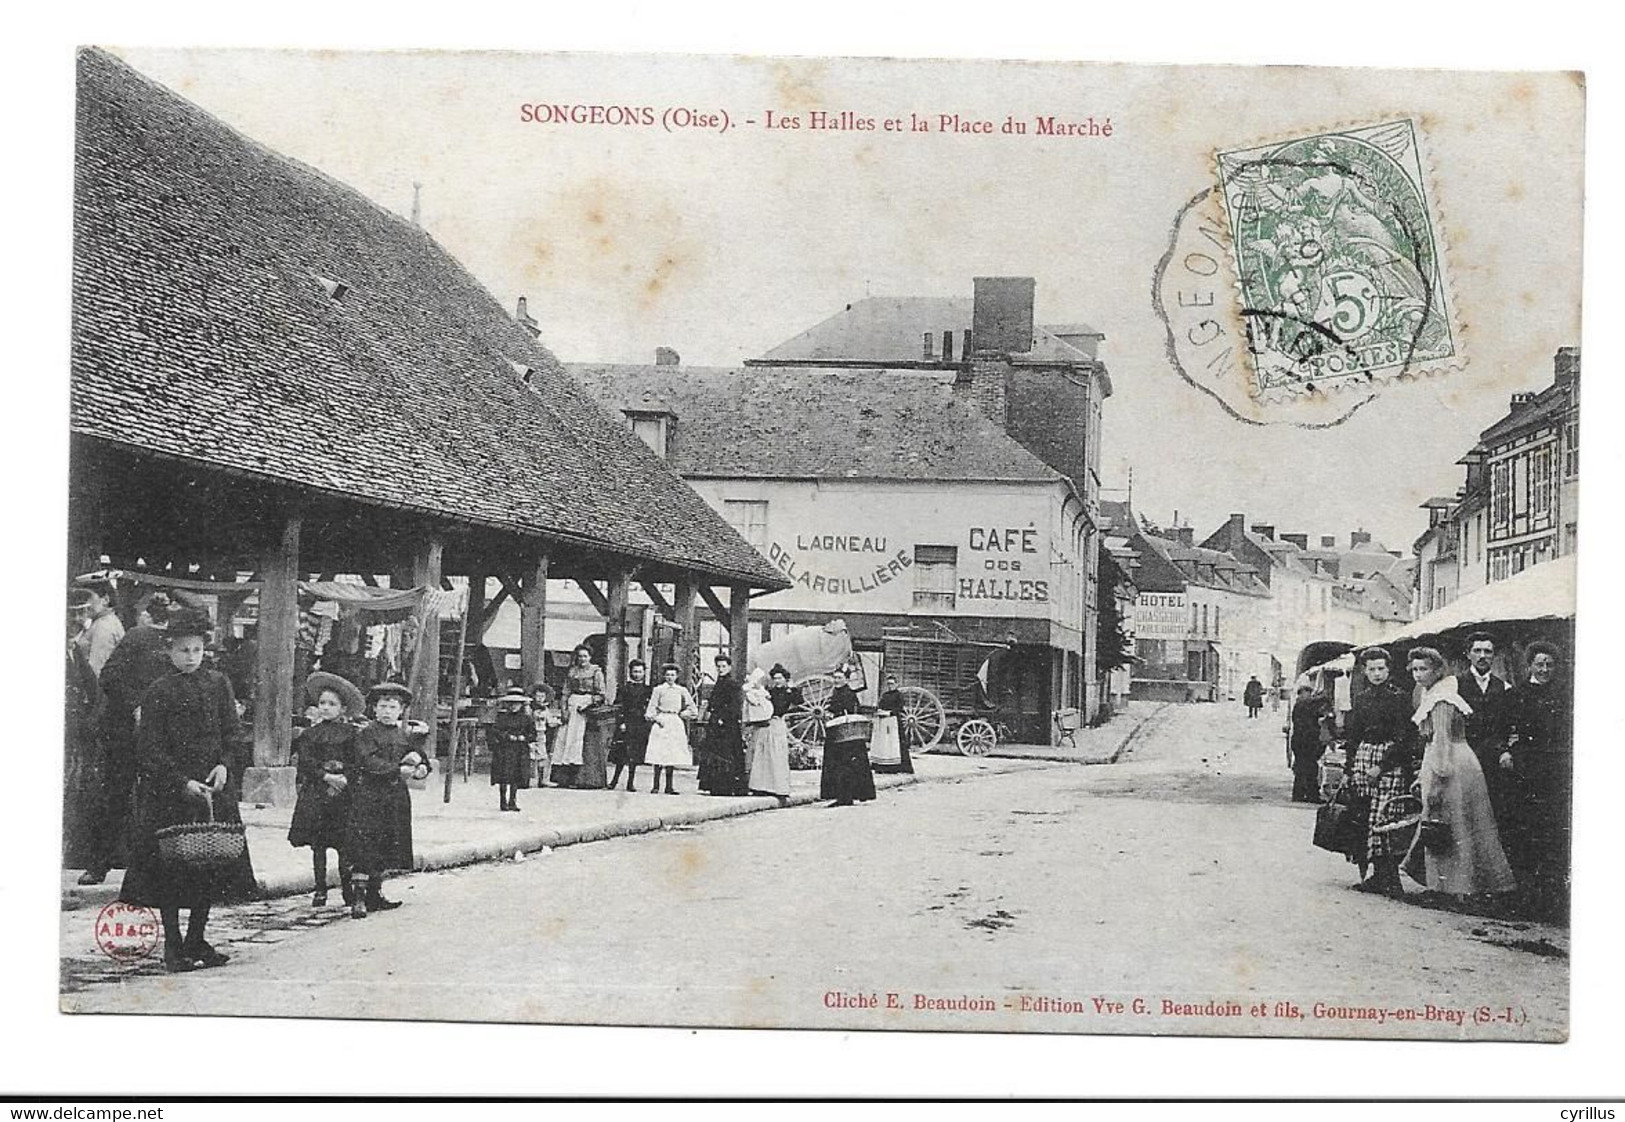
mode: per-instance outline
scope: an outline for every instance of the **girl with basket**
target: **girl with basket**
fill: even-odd
[[[212,904],[253,897],[257,888],[231,780],[242,735],[235,697],[225,675],[203,667],[205,640],[213,628],[206,612],[187,608],[171,615],[165,640],[174,672],[156,680],[140,698],[137,735],[137,775],[133,853],[119,893],[121,901],[158,908],[163,922],[165,969],[180,972],[223,965],[229,958],[205,942],[205,930]],[[188,922],[183,936],[178,914],[188,908]]]
[[[352,872],[345,848],[351,800],[348,787],[355,768],[355,743],[357,728],[352,719],[359,718],[365,702],[358,688],[340,676],[318,670],[306,679],[305,695],[312,705],[312,723],[298,733],[291,747],[297,758],[298,794],[287,839],[293,847],[310,846],[314,884],[313,907],[324,907],[327,902],[327,849],[337,850],[339,882],[345,905],[352,904]]]
[[[414,694],[403,684],[385,682],[373,687],[368,696],[375,720],[356,734],[356,775],[347,833],[347,846],[352,864],[352,918],[366,918],[369,913],[397,908],[401,903],[383,898],[380,884],[386,870],[414,868],[410,794],[406,780],[424,778],[430,769],[421,744],[400,722]]]

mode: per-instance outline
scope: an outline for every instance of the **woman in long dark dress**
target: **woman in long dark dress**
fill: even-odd
[[[1413,748],[1415,737],[1410,701],[1390,680],[1391,655],[1380,646],[1363,650],[1356,660],[1367,681],[1367,688],[1355,698],[1344,725],[1351,758],[1347,779],[1354,794],[1365,801],[1366,829],[1357,851],[1348,856],[1364,870],[1368,864],[1374,871],[1359,887],[1364,890],[1402,897],[1404,891],[1398,872],[1406,850],[1398,831],[1389,829],[1413,812],[1405,806],[1414,778]]]
[[[345,849],[351,799],[348,787],[355,770],[355,740],[358,729],[351,719],[359,716],[364,700],[354,685],[325,672],[315,672],[306,681],[307,696],[313,693],[314,722],[299,732],[293,743],[297,767],[298,793],[288,835],[290,845],[311,847],[314,888],[312,906],[321,907],[327,904],[327,849],[337,850],[340,888],[346,905],[352,902],[351,868]]]
[[[406,785],[407,778],[421,778],[428,773],[427,757],[400,721],[413,696],[411,690],[398,683],[381,683],[368,694],[375,721],[358,732],[356,739],[356,781],[353,789],[347,841],[352,868],[352,918],[366,918],[369,913],[398,908],[401,903],[383,898],[380,881],[387,870],[414,868],[410,793]]]
[[[877,796],[865,741],[848,741],[831,744],[826,736],[820,781],[820,799],[831,799],[834,806],[848,806],[859,801],[871,801]],[[850,687],[847,673],[838,670],[836,677],[837,684],[827,705],[832,717],[859,713],[858,694]]]
[[[913,768],[906,728],[903,722],[904,700],[895,675],[887,675],[885,679],[886,689],[879,697],[877,706],[875,740],[880,742],[884,727],[886,740],[893,750],[887,753],[888,760],[895,754],[895,762],[881,763],[877,760],[873,762],[873,770],[877,773],[888,774],[892,773],[913,774]]]
[[[623,769],[627,772],[627,792],[635,791],[636,770],[644,764],[651,725],[646,713],[653,687],[648,681],[646,664],[641,660],[633,660],[628,667],[628,681],[622,684],[616,701],[620,711],[617,734],[608,760],[616,766],[609,784],[611,790],[618,785]]]
[[[205,612],[186,609],[171,616],[166,639],[174,672],[155,681],[140,699],[140,720],[137,736],[137,775],[132,852],[120,893],[121,901],[158,908],[162,919],[165,943],[164,964],[173,973],[223,965],[229,958],[205,942],[205,929],[212,904],[255,896],[257,887],[248,851],[226,866],[201,868],[164,859],[156,832],[165,827],[200,821],[241,822],[238,806],[228,795],[231,773],[237,765],[242,733],[234,695],[224,674],[202,667],[206,637],[213,628]],[[189,909],[188,923],[183,937],[178,916],[182,908]]]
[[[1536,917],[1564,920],[1568,909],[1572,789],[1572,700],[1568,685],[1556,676],[1562,656],[1555,644],[1537,640],[1524,651],[1528,666],[1526,680],[1512,695],[1514,737],[1501,764],[1510,771],[1515,803],[1512,829],[1508,831],[1508,856],[1527,896],[1527,903]]]
[[[487,734],[491,762],[490,783],[499,787],[499,810],[519,812],[516,795],[518,789],[529,789],[532,767],[530,753],[537,734],[536,726],[529,710],[529,697],[515,688],[499,699],[496,714]]]
[[[740,684],[733,674],[731,657],[719,654],[715,659],[717,678],[707,702],[707,718],[704,740],[699,755],[698,788],[707,794],[719,796],[748,795],[748,781],[743,734],[743,692]]]

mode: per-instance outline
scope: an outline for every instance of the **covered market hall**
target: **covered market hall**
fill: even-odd
[[[625,676],[628,591],[637,583],[661,613],[667,653],[689,666],[700,611],[722,620],[743,664],[751,596],[788,582],[630,431],[573,382],[544,344],[522,301],[513,316],[421,228],[324,175],[270,151],[100,50],[80,53],[76,153],[69,576],[110,569],[129,574],[128,588],[155,585],[209,598],[225,640],[239,639],[252,696],[253,764],[244,777],[244,799],[268,802],[291,798],[290,750],[298,684],[320,637],[330,641],[351,613],[394,626],[414,650],[391,664],[416,687],[415,716],[432,721],[444,689],[441,611],[456,612],[473,649],[504,599],[522,605],[518,685],[541,681],[549,579],[575,582],[605,618],[604,670],[611,692]],[[353,638],[343,654],[368,654]]]

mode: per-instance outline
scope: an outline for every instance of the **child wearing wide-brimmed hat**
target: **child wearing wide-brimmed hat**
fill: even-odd
[[[491,766],[490,783],[499,787],[500,811],[520,811],[515,794],[519,788],[529,788],[532,765],[529,752],[538,732],[529,710],[530,699],[522,690],[512,689],[499,698],[493,723],[488,732]]]
[[[306,679],[304,691],[311,723],[296,735],[292,747],[297,759],[298,794],[288,835],[290,845],[311,847],[314,885],[313,906],[320,907],[327,903],[327,849],[337,850],[340,887],[346,905],[352,904],[351,870],[345,847],[351,798],[348,787],[356,767],[355,756],[356,723],[366,703],[359,689],[344,678],[318,670]]]
[[[381,683],[370,690],[368,700],[375,721],[357,732],[355,746],[356,772],[346,838],[352,869],[351,917],[364,918],[370,913],[400,907],[399,902],[383,898],[380,884],[386,870],[414,868],[410,794],[405,781],[424,778],[429,770],[427,757],[418,739],[401,723],[414,694],[401,683]]]

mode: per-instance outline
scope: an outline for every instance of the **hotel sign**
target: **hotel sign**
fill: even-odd
[[[1187,637],[1189,630],[1189,609],[1185,593],[1140,592],[1134,606],[1134,630],[1136,639],[1169,640],[1181,640]]]

